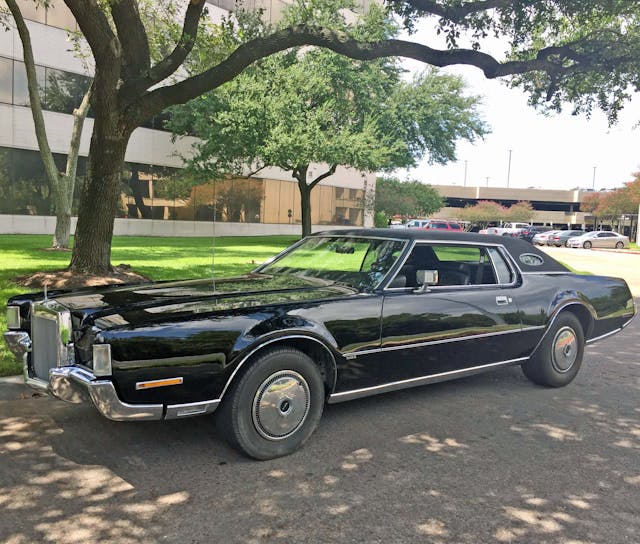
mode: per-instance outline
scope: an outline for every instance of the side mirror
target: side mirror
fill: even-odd
[[[416,282],[418,286],[414,291],[414,293],[420,293],[428,291],[429,286],[433,286],[438,284],[439,279],[438,270],[416,270]]]

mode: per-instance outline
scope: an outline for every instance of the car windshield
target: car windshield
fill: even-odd
[[[305,239],[298,245],[272,262],[260,267],[256,272],[268,274],[288,274],[306,278],[339,282],[362,291],[372,290],[378,287],[398,258],[407,243],[407,240],[376,239],[353,237],[333,237],[314,236]]]

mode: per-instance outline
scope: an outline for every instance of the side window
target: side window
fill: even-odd
[[[497,249],[453,244],[417,244],[394,279],[388,286],[392,288],[413,288],[420,287],[424,282],[433,287],[508,284],[513,281],[513,272]]]
[[[488,248],[487,251],[489,255],[497,277],[497,284],[507,284],[512,283],[514,279],[512,270],[504,259],[501,253],[495,248]]]

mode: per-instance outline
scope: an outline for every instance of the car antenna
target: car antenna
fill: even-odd
[[[213,211],[212,234],[212,251],[211,272],[212,286],[214,295],[216,290],[215,281],[215,260],[216,238],[216,206],[217,202],[216,193],[216,181],[214,178],[213,183]]]

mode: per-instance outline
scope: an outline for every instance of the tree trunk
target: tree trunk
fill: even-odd
[[[298,182],[301,200],[302,238],[311,234],[311,191],[313,187],[307,184],[307,180],[308,164],[297,166],[293,171],[292,175]]]
[[[56,218],[55,234],[53,238],[52,247],[58,249],[64,249],[69,248],[69,244],[71,229],[71,210],[73,195],[73,186],[75,180],[64,175],[59,175],[57,186],[54,191]]]
[[[300,190],[301,202],[301,210],[302,232],[303,237],[310,235],[312,230],[311,215],[311,188],[307,185],[305,181],[300,181],[299,179],[298,184]]]
[[[97,117],[90,148],[87,179],[83,189],[78,216],[73,253],[69,269],[77,273],[104,275],[112,271],[110,259],[114,220],[116,215],[125,153],[130,133],[118,127],[119,123],[112,118],[109,123],[100,123]]]

